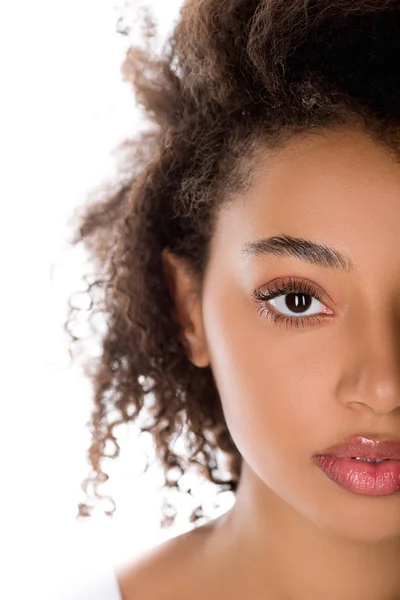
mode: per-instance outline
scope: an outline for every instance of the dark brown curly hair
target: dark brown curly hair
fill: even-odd
[[[210,243],[219,209],[236,193],[249,186],[259,149],[281,147],[293,135],[312,128],[358,125],[386,145],[393,144],[400,117],[400,4],[398,0],[187,0],[182,7],[172,32],[157,55],[151,50],[158,31],[151,13],[144,14],[144,47],[130,46],[121,69],[125,80],[132,84],[136,98],[147,118],[148,128],[120,145],[126,156],[120,161],[119,182],[104,189],[73,216],[77,219],[72,244],[83,242],[95,265],[93,280],[86,278],[90,300],[89,319],[99,312],[106,322],[106,331],[101,334],[101,355],[89,359],[85,367],[94,387],[94,408],[89,422],[92,438],[88,454],[93,471],[83,484],[87,502],[79,505],[79,516],[91,515],[88,486],[94,485],[93,501],[102,497],[97,488],[110,477],[101,469],[104,457],[118,457],[120,448],[113,428],[130,420],[138,423],[141,412],[151,416],[152,422],[139,427],[153,436],[157,457],[165,471],[165,488],[179,488],[179,478],[171,476],[176,469],[181,476],[192,465],[221,491],[237,491],[243,461],[228,431],[211,366],[199,368],[190,361],[181,339],[176,309],[164,276],[161,254],[165,247],[186,261],[200,282],[204,281]],[[164,503],[162,527],[173,524],[176,512],[171,504]],[[66,327],[72,343],[80,339],[70,330],[77,309],[71,302]],[[173,446],[177,435],[184,435],[188,452],[180,452]],[[202,505],[198,505],[189,520],[196,523],[204,514]],[[226,478],[220,478],[218,455],[226,461]],[[105,452],[111,442],[113,453]]]

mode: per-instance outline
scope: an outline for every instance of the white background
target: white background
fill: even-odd
[[[67,245],[71,232],[68,225],[74,207],[84,203],[87,192],[116,175],[116,161],[112,153],[120,141],[131,134],[139,124],[130,86],[122,81],[120,67],[129,38],[116,33],[116,24],[121,15],[127,23],[137,15],[138,2],[132,1],[129,10],[118,0],[24,0],[2,2],[0,10],[0,149],[2,170],[0,179],[1,333],[1,405],[0,598],[72,599],[71,590],[80,577],[89,581],[91,571],[100,573],[101,560],[120,563],[166,537],[158,526],[160,499],[155,487],[161,482],[157,471],[138,478],[144,462],[134,434],[122,438],[121,459],[109,468],[109,491],[117,502],[117,512],[112,522],[98,515],[85,525],[74,521],[78,502],[84,499],[79,483],[89,472],[85,457],[89,439],[85,426],[91,406],[91,387],[76,367],[70,367],[63,326],[69,294],[84,288],[81,277],[85,273],[83,251]],[[178,14],[180,0],[152,0],[164,36]],[[178,533],[176,528],[167,537]]]

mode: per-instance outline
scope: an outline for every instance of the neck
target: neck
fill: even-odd
[[[400,598],[400,536],[385,538],[373,535],[367,542],[358,530],[358,537],[348,537],[322,528],[296,510],[264,484],[245,462],[234,507],[219,519],[215,527],[216,555],[226,566],[227,577],[231,577],[232,587],[236,592],[251,593],[252,600],[271,598],[278,600],[288,599],[305,600],[322,597],[326,600],[391,600]],[[357,528],[357,512],[354,511],[354,523]],[[357,504],[358,498],[349,498]]]

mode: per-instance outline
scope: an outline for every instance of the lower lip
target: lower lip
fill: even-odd
[[[353,459],[333,456],[316,456],[316,464],[323,470],[328,477],[340,486],[353,493],[361,495],[374,496],[381,496],[390,495],[400,491],[400,460],[389,460],[376,464]]]

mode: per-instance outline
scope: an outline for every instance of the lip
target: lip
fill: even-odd
[[[314,456],[317,466],[334,482],[351,493],[368,496],[386,496],[400,492],[400,441],[392,439],[371,437],[362,435],[354,435]],[[355,458],[361,458],[373,460],[387,459],[377,463],[355,460]]]
[[[341,442],[332,446],[321,452],[315,455],[316,457],[329,456],[334,456],[340,458],[362,458],[374,460],[385,459],[400,460],[400,441],[392,439],[372,437],[361,435],[355,435],[347,438]]]
[[[318,466],[324,473],[327,477],[344,489],[354,494],[369,496],[386,496],[398,493],[400,490],[400,461],[391,459],[378,463],[373,463],[365,461],[358,461],[351,458],[343,458],[333,455],[328,456],[319,456],[315,459]]]

